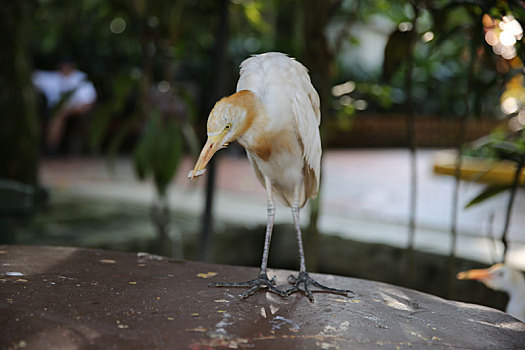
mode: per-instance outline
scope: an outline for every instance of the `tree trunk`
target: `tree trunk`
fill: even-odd
[[[312,81],[319,94],[321,102],[321,114],[324,119],[329,118],[330,112],[330,88],[333,69],[332,69],[334,57],[328,46],[327,40],[324,34],[324,30],[329,22],[333,8],[332,2],[324,0],[306,0],[302,2],[303,8],[303,31],[304,51],[302,61],[309,70]],[[318,245],[319,239],[318,220],[320,205],[321,188],[317,199],[310,200],[310,221],[305,233],[305,241],[307,260],[310,270],[315,271],[318,265]],[[321,127],[321,135],[323,134]]]
[[[0,178],[10,179],[31,185],[36,185],[38,181],[39,135],[39,125],[35,110],[34,95],[31,80],[31,69],[28,56],[27,43],[29,24],[34,1],[6,1],[0,8],[0,59],[0,108],[1,112],[0,117]]]
[[[524,160],[522,156],[518,163],[517,163],[512,186],[506,210],[505,222],[502,234],[502,238],[501,238],[504,248],[502,261],[505,262],[508,250],[508,238],[507,240],[508,229],[510,224],[512,211],[517,191],[519,187],[521,174],[524,164]]]
[[[416,28],[417,20],[419,13],[417,5],[413,4],[414,16],[412,23],[413,27],[410,33],[409,39],[410,41],[407,47],[405,80],[404,84],[406,96],[405,107],[406,111],[407,139],[410,155],[410,182],[409,205],[409,219],[408,242],[408,251],[411,252],[413,250],[415,238],[416,213],[417,205],[417,189],[418,185],[417,176],[416,140],[415,129],[415,115],[413,103],[412,88],[413,77],[412,76],[414,65],[414,53],[415,41],[417,33]]]
[[[220,6],[220,20],[216,32],[216,44],[213,52],[216,69],[214,70],[213,85],[210,101],[206,104],[209,110],[217,100],[224,94],[225,88],[225,77],[226,71],[225,67],[226,51],[229,35],[229,0],[222,0]],[[208,166],[206,190],[206,200],[203,215],[199,259],[207,262],[209,253],[209,244],[213,221],[213,201],[215,190],[215,166],[218,158],[217,154],[211,160]]]
[[[275,50],[289,55],[293,57],[296,57],[299,51],[300,41],[296,39],[295,27],[298,20],[299,1],[295,0],[284,0],[280,1],[277,1],[277,16],[276,21],[275,44]]]
[[[457,137],[455,172],[454,170],[455,182],[453,194],[450,231],[451,235],[451,242],[449,268],[449,275],[451,280],[455,281],[456,269],[457,232],[457,222],[459,203],[459,190],[461,182],[460,179],[462,164],[463,145],[467,126],[467,122],[470,117],[471,112],[470,101],[472,90],[475,63],[476,59],[476,49],[478,41],[472,38],[470,50],[470,57],[468,66],[467,87],[464,98],[465,108],[465,112],[460,118],[460,125]],[[450,290],[450,297],[454,291]]]
[[[419,14],[419,10],[416,4],[412,4],[414,11],[414,17],[412,20],[413,29],[409,32],[406,59],[406,68],[404,80],[404,85],[406,96],[405,104],[407,133],[407,140],[410,157],[409,168],[410,177],[409,190],[409,206],[408,229],[408,233],[407,256],[406,263],[401,264],[403,270],[402,273],[407,276],[408,284],[412,286],[415,282],[414,279],[416,267],[414,260],[414,247],[416,231],[417,192],[418,187],[417,166],[416,141],[415,118],[415,114],[413,102],[413,94],[412,90],[415,46],[417,35],[417,19]]]
[[[159,195],[152,205],[151,207],[150,216],[155,228],[157,235],[156,239],[153,243],[152,251],[159,255],[181,259],[183,259],[182,252],[182,246],[176,247],[170,234],[170,210],[167,199],[165,195]],[[179,254],[174,254],[174,248],[178,249]]]

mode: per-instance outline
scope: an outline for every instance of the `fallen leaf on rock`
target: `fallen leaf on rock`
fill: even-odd
[[[101,259],[98,261],[104,264],[116,264],[116,261],[112,259]]]
[[[215,276],[218,274],[215,272],[209,272],[205,273],[199,273],[195,276],[202,278],[210,278]]]
[[[206,332],[207,330],[207,329],[202,327],[198,327],[196,328],[186,329],[186,331],[195,332]]]

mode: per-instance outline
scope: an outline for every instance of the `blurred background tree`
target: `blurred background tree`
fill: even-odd
[[[39,126],[32,91],[31,75],[32,71],[30,52],[27,45],[31,31],[30,22],[32,12],[35,6],[35,1],[15,2],[7,4],[0,11],[2,31],[5,35],[0,39],[0,46],[2,50],[0,57],[0,108],[3,112],[0,117],[0,145],[2,150],[0,154],[0,178],[13,180],[25,184],[36,186],[38,181],[39,135],[38,130]]]
[[[39,123],[36,112],[31,79],[32,68],[28,43],[31,31],[30,26],[31,15],[36,3],[32,1],[6,3],[0,10],[1,29],[3,34],[0,40],[1,51],[0,56],[0,108],[2,112],[0,116],[0,242],[13,243],[15,229],[23,224],[33,211],[38,188],[39,134]]]
[[[73,5],[63,0],[41,0],[35,8],[30,39],[35,67],[51,70],[63,56],[73,57],[95,83],[101,96],[92,124],[96,142],[104,136],[102,124],[109,123],[109,117],[127,119],[129,113],[123,113],[130,94],[144,76],[151,74],[152,84],[162,81],[177,82],[173,89],[185,88],[195,93],[197,124],[201,126],[207,115],[205,108],[211,94],[211,78],[216,67],[213,61],[214,32],[219,20],[217,3],[212,1],[193,2],[184,0],[173,3],[165,1],[121,1],[81,0]],[[282,50],[304,61],[312,61],[309,65],[315,80],[317,75],[328,76],[326,86],[319,86],[320,93],[325,94],[326,122],[331,125],[329,119],[339,119],[338,125],[347,125],[341,115],[386,113],[393,114],[404,110],[403,57],[394,57],[405,41],[394,39],[412,30],[413,9],[407,1],[361,0],[329,1],[322,10],[319,4],[294,1],[231,1],[228,6],[231,17],[226,59],[230,73],[226,85],[233,91],[235,84],[238,64],[250,54],[273,50]],[[414,61],[414,107],[420,116],[438,115],[450,118],[462,114],[465,108],[462,98],[464,94],[471,37],[459,34],[461,29],[477,31],[483,13],[491,10],[490,5],[449,1],[435,3],[417,3],[421,9],[417,21],[417,36]],[[473,86],[474,116],[490,116],[498,112],[499,84],[504,81],[496,66],[497,60],[485,51],[481,55]],[[355,86],[347,93],[335,96],[325,92],[333,86],[351,80]],[[312,60],[310,52],[322,53],[331,59]],[[391,52],[384,61],[383,47],[388,43]],[[325,36],[326,42],[320,47],[316,36]],[[489,48],[479,35],[476,39],[482,47]],[[312,20],[323,21],[323,31]],[[513,11],[523,11],[514,5]]]

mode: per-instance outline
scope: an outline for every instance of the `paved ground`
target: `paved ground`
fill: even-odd
[[[326,152],[324,157],[322,185],[322,210],[319,224],[322,232],[364,241],[387,243],[402,247],[407,245],[407,232],[409,171],[407,150],[351,150]],[[50,159],[43,162],[41,176],[43,183],[55,189],[93,197],[149,203],[154,195],[151,184],[139,182],[135,179],[130,161],[126,159],[117,159],[113,173],[109,173],[104,160],[91,158]],[[452,177],[435,175],[432,170],[432,160],[435,150],[418,151],[418,187],[416,249],[448,254],[450,247],[450,235],[451,205],[454,182]],[[233,157],[223,154],[218,163],[218,188],[214,215],[222,220],[233,221],[250,226],[266,222],[265,193],[254,177],[252,169],[245,157]],[[466,210],[461,208],[479,192],[480,184],[463,183],[460,190],[459,237],[457,252],[459,256],[489,263],[500,261],[502,245],[487,237],[491,232],[498,238],[501,234],[507,195],[502,195],[476,207]],[[170,191],[170,202],[174,209],[198,214],[203,208],[205,177],[200,178],[195,185],[184,178],[193,165],[191,159],[185,159],[181,166],[176,180]],[[509,236],[512,243],[509,262],[525,270],[525,197],[522,189],[516,200]],[[287,208],[278,206],[276,222],[291,222],[291,217]],[[309,210],[303,210],[303,218],[305,222]]]

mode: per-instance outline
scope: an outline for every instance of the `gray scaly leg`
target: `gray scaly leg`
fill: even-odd
[[[289,295],[301,289],[299,287],[302,283],[305,293],[311,302],[315,302],[309,285],[313,285],[322,291],[350,296],[348,294],[353,292],[349,290],[337,289],[325,286],[316,281],[310,277],[306,269],[306,265],[305,261],[301,230],[299,216],[300,209],[299,204],[299,191],[301,187],[297,186],[295,190],[295,199],[291,207],[291,210],[295,226],[298,244],[300,263],[300,271],[297,277],[290,275],[287,281],[293,286],[284,292]]]
[[[208,285],[211,287],[249,287],[248,290],[240,294],[240,298],[246,298],[254,293],[258,290],[266,287],[271,291],[284,297],[288,296],[285,292],[275,287],[275,278],[269,279],[267,273],[267,265],[270,245],[275,215],[275,205],[273,199],[271,182],[269,178],[265,178],[265,181],[268,199],[267,210],[268,217],[267,218],[267,224],[264,247],[263,254],[259,276],[256,279],[244,282],[212,282]]]

